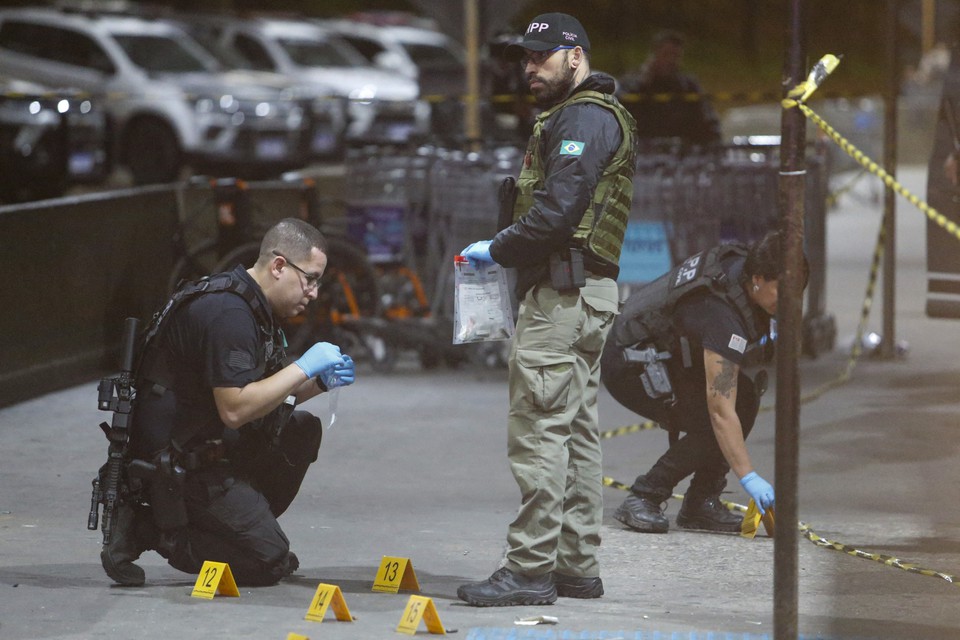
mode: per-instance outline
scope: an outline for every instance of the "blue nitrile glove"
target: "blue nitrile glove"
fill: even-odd
[[[312,378],[329,369],[332,369],[335,365],[342,364],[343,360],[338,346],[327,342],[318,342],[311,347],[294,363],[304,371],[308,378]]]
[[[328,391],[338,387],[349,386],[355,381],[355,367],[352,358],[348,355],[341,356],[343,360],[341,364],[337,364],[319,374],[320,381]]]
[[[471,265],[476,269],[480,269],[487,265],[483,263],[491,264],[495,262],[491,257],[489,248],[492,241],[488,240],[483,240],[471,244],[462,251],[461,255],[467,258]]]
[[[752,471],[739,480],[743,488],[753,499],[762,515],[765,510],[774,506],[775,497],[773,487],[754,471]]]

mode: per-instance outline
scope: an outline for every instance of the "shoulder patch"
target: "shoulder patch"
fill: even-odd
[[[562,140],[560,147],[560,155],[565,155],[578,156],[582,155],[584,148],[584,143],[582,142],[570,140]]]
[[[728,347],[742,354],[744,353],[747,345],[747,340],[739,335],[733,334],[729,342]]]

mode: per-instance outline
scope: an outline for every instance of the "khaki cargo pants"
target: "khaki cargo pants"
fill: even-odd
[[[580,292],[559,293],[546,284],[533,287],[522,301],[509,362],[510,412],[508,422],[508,458],[521,492],[521,503],[516,520],[509,526],[505,567],[524,575],[538,575],[553,571],[580,577],[599,577],[598,551],[602,516],[602,463],[597,410],[597,394],[600,381],[600,355],[618,308],[618,292],[615,280],[590,276]]]

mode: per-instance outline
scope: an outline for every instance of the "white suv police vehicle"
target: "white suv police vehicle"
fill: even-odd
[[[307,125],[303,105],[275,87],[267,87],[230,73],[220,73],[215,59],[181,30],[171,24],[126,16],[89,14],[49,8],[28,8],[0,11],[0,72],[46,85],[75,88],[98,96],[111,118],[117,163],[128,168],[136,184],[175,181],[186,164],[198,170],[246,175],[275,174],[301,165]]]
[[[279,72],[304,82],[316,82],[335,89],[348,100],[348,117],[347,140],[354,142],[406,142],[427,135],[430,125],[430,109],[428,104],[419,99],[419,90],[416,81],[408,77],[373,67],[353,48],[330,31],[314,23],[287,19],[259,17],[248,19],[228,19],[224,21],[220,38],[223,45],[231,48],[246,60],[251,69]]]
[[[462,46],[446,34],[433,29],[415,26],[399,25],[380,26],[347,19],[317,20],[316,23],[329,29],[345,40],[365,57],[369,63],[379,68],[408,77],[418,83],[421,98],[431,105],[431,133],[446,138],[454,138],[463,132],[463,97],[466,93],[466,56]]]
[[[75,184],[100,182],[106,178],[109,166],[106,144],[108,136],[106,115],[88,95],[65,91],[58,91],[21,80],[8,78],[0,74],[0,168],[0,203],[18,202],[62,195],[67,188]]]

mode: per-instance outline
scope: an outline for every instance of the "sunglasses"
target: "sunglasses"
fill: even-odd
[[[543,51],[529,51],[520,58],[520,64],[523,69],[530,63],[540,66],[544,64],[555,52],[562,50],[569,50],[575,48],[575,46],[568,46],[559,46],[549,50]]]

